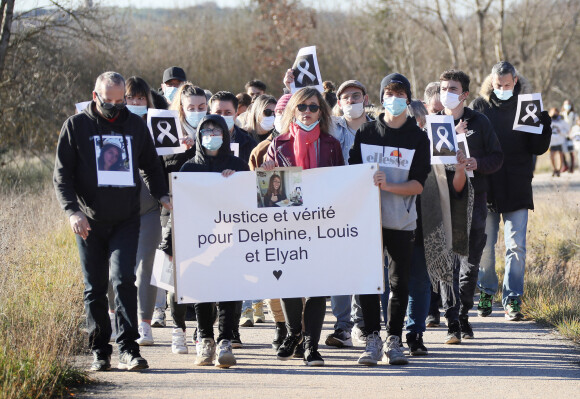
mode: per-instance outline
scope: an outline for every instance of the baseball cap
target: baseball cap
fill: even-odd
[[[163,83],[173,79],[177,79],[181,81],[186,81],[186,75],[183,69],[179,67],[175,66],[168,68],[164,71],[163,76]]]

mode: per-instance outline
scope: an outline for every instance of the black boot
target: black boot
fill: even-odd
[[[318,345],[311,342],[305,337],[303,360],[305,365],[310,366],[324,366],[324,361],[319,352],[318,351]]]
[[[276,326],[275,337],[273,341],[272,342],[272,347],[277,351],[287,335],[287,330],[285,322],[276,322]]]

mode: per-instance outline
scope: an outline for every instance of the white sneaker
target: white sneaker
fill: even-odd
[[[221,368],[228,368],[236,364],[236,360],[232,350],[231,341],[223,339],[219,342],[217,350],[217,358],[215,361],[215,366]]]
[[[392,365],[403,365],[408,364],[408,360],[405,356],[403,350],[401,346],[400,338],[397,336],[390,335],[385,342],[383,350],[384,352],[383,358],[382,360]]]
[[[154,340],[153,338],[151,326],[148,323],[144,322],[140,322],[138,330],[141,337],[136,340],[136,342],[141,346],[150,346],[154,344]]]
[[[109,317],[110,317],[112,333],[111,334],[110,341],[108,342],[115,342],[115,341],[118,336],[116,325],[115,313],[110,313],[109,311]]]
[[[177,354],[188,354],[188,349],[186,341],[186,335],[185,331],[180,328],[174,328],[172,332],[172,353]]]
[[[166,316],[165,311],[163,308],[155,307],[154,310],[152,318],[151,325],[153,327],[165,327],[166,325]]]
[[[359,327],[355,325],[352,329],[351,336],[357,343],[362,344],[366,344],[366,342],[367,338],[364,332]]]
[[[213,338],[204,338],[196,344],[196,349],[197,355],[196,359],[194,363],[197,366],[212,365],[215,358],[215,353],[216,347],[215,342]]]
[[[246,327],[253,327],[254,325],[254,316],[253,309],[250,307],[243,311],[240,319],[239,326]]]
[[[370,366],[375,365],[381,360],[383,344],[378,332],[374,332],[374,333],[368,336],[367,339],[365,351],[361,355],[358,360],[358,364]]]

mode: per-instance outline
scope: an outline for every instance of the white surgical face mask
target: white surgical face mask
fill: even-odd
[[[448,109],[452,110],[458,107],[461,102],[459,99],[459,95],[452,93],[448,91],[443,91],[443,89],[440,93],[440,100],[443,106]]]
[[[361,103],[351,104],[342,105],[342,109],[344,114],[346,118],[351,120],[359,118],[364,112],[364,105],[361,101]]]
[[[275,116],[272,116],[268,117],[263,117],[261,122],[260,123],[260,127],[265,131],[269,131],[273,129],[274,128],[275,120],[276,117]]]
[[[282,129],[282,115],[276,115],[275,117],[274,126],[276,130],[276,131],[280,133]]]
[[[185,115],[187,123],[191,126],[195,128],[197,128],[198,125],[201,120],[207,113],[204,111],[195,112],[185,111]]]
[[[499,100],[505,101],[509,99],[513,96],[513,90],[506,90],[494,89],[493,91],[496,96]]]
[[[126,104],[128,105],[126,106],[129,111],[139,116],[143,116],[147,114],[148,110],[147,106],[138,106]]]
[[[233,116],[223,116],[222,114],[222,117],[225,121],[227,125],[228,131],[229,131],[234,127],[235,121],[235,117]]]

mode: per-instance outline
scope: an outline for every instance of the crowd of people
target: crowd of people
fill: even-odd
[[[54,174],[55,192],[76,236],[85,286],[84,299],[90,348],[94,357],[91,370],[100,371],[111,369],[112,340],[119,348],[119,368],[133,370],[148,368],[139,347],[154,344],[152,327],[166,327],[165,311],[169,307],[173,323],[171,351],[176,355],[189,353],[190,338],[196,348],[195,366],[214,365],[225,369],[237,364],[233,349],[243,348],[239,328],[265,322],[265,304],[275,323],[272,345],[276,359],[301,358],[309,367],[326,364],[319,350],[327,297],[252,299],[214,303],[178,304],[174,295],[149,284],[156,250],[173,256],[168,179],[172,171],[220,173],[226,178],[237,172],[293,166],[305,169],[366,163],[368,150],[385,154],[371,183],[380,189],[381,215],[386,293],[330,297],[331,308],[336,320],[334,331],[323,340],[328,347],[351,347],[356,342],[365,346],[357,362],[368,367],[382,361],[392,365],[407,365],[409,357],[429,354],[422,337],[427,328],[439,326],[442,307],[448,328],[445,344],[456,344],[476,337],[469,319],[477,287],[480,293],[477,311],[482,318],[490,315],[499,283],[495,270],[495,246],[503,219],[506,267],[502,290],[502,305],[507,321],[521,321],[528,210],[533,209],[532,180],[536,157],[550,148],[555,176],[566,170],[572,173],[580,142],[580,121],[568,99],[560,111],[540,112],[541,135],[513,130],[519,94],[532,93],[530,85],[508,61],[495,64],[477,96],[467,107],[471,78],[461,70],[444,70],[435,81],[428,84],[420,101],[413,98],[410,81],[400,73],[387,74],[378,86],[381,106],[371,104],[366,86],[358,80],[348,80],[336,87],[328,81],[323,94],[311,86],[290,93],[295,73],[289,69],[283,78],[284,94],[276,99],[261,80],[248,81],[243,94],[220,90],[214,94],[190,82],[181,67],[166,68],[158,91],[138,76],[126,80],[117,72],[105,72],[97,78],[90,105],[65,121],[58,142]],[[457,135],[466,136],[470,156],[457,149],[456,164],[432,164],[426,125],[426,115],[452,115]],[[146,124],[148,109],[176,110],[188,150],[177,154],[158,156]],[[287,197],[279,177],[271,176],[263,206],[273,206]],[[131,183],[111,184],[97,171],[132,171]],[[186,330],[189,311],[198,326],[190,335]],[[385,340],[381,336],[382,324],[386,330]],[[217,320],[217,338],[213,326]]]

